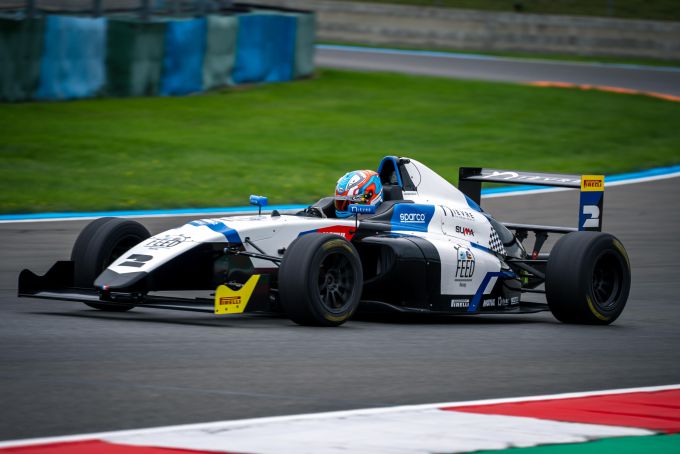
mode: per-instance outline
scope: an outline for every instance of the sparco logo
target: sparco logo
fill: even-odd
[[[469,249],[464,248],[460,246],[456,246],[457,256],[457,262],[455,276],[457,278],[470,278],[474,275],[475,267],[475,257]]]
[[[401,213],[399,216],[401,222],[408,223],[424,223],[425,221],[425,214],[419,213]]]

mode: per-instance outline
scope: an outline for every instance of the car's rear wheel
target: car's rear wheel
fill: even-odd
[[[74,286],[84,288],[92,288],[94,281],[101,272],[128,250],[151,236],[148,230],[141,224],[135,221],[109,217],[94,220],[84,228],[78,237],[72,249],[71,259],[74,263]],[[123,304],[91,303],[84,303],[89,306],[98,309],[108,311],[126,311],[132,309],[134,305]]]
[[[363,285],[362,268],[358,253],[352,244],[342,237],[330,234],[311,233],[301,236],[290,245],[283,258],[279,271],[279,292],[282,305],[289,317],[295,322],[301,325],[322,326],[337,326],[347,321],[352,315],[358,306]]]
[[[631,278],[629,259],[623,245],[612,235],[599,232],[574,232],[566,235],[557,242],[550,253],[546,270],[546,297],[551,311],[558,320],[567,323],[596,324],[610,324],[619,317],[626,304],[630,288]]]

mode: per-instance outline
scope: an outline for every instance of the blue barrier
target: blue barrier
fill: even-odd
[[[224,16],[211,16],[212,24],[205,18],[177,19],[160,18],[151,25],[120,16],[111,19],[50,15],[39,21],[0,20],[0,100],[40,99],[54,100],[93,97],[105,93],[123,95],[183,95],[233,83],[281,82],[310,75],[313,71],[314,16],[310,14],[273,12],[259,9],[249,13]]]
[[[50,15],[46,18],[43,52],[41,60],[40,79],[36,98],[41,99],[64,99],[79,98],[95,96],[103,87],[105,83],[106,73],[105,66],[107,21],[103,18],[97,19]]]
[[[271,82],[287,81],[293,78],[297,23],[296,18],[291,16],[271,14],[254,13],[239,16],[239,26],[237,40],[236,59],[233,74],[234,83]]]
[[[167,23],[165,39],[165,53],[164,57],[160,91],[161,95],[182,95],[202,91],[202,72],[204,55],[206,44],[206,18],[172,21]]]

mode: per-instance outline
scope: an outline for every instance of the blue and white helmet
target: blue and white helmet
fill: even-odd
[[[370,170],[355,170],[347,173],[339,179],[336,186],[335,199],[335,204],[336,214],[338,218],[344,218],[350,216],[349,205],[352,204],[379,205],[383,200],[383,187],[378,174],[374,171]]]

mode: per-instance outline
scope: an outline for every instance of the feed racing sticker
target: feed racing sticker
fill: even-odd
[[[394,231],[408,231],[427,232],[436,208],[432,205],[410,204],[399,204],[395,206],[391,221],[391,229]]]
[[[463,297],[469,298],[476,293],[483,282],[486,273],[500,271],[500,261],[494,255],[474,249],[471,244],[464,241],[458,241],[452,237],[438,237],[432,236],[427,239],[438,251],[441,264],[441,294],[451,297],[449,301],[449,308],[466,308],[469,301],[463,301]],[[497,279],[493,278],[484,284],[483,293],[492,288]]]
[[[167,234],[163,235],[159,235],[152,238],[144,245],[150,249],[165,249],[174,247],[190,239],[189,237],[183,234],[176,235]]]
[[[474,255],[470,249],[463,247],[459,245],[455,245],[454,248],[457,254],[457,258],[455,272],[455,281],[471,281],[471,279],[474,275],[476,261]]]

